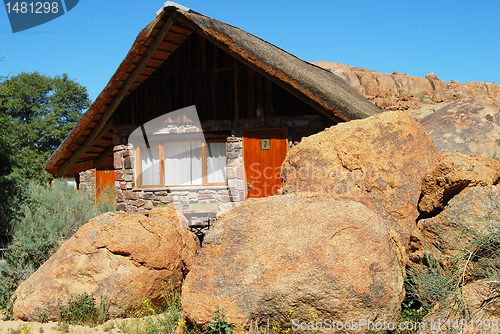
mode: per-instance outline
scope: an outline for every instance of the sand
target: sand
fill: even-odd
[[[62,330],[61,325],[56,322],[41,323],[18,321],[0,321],[0,334],[16,333],[23,334],[34,334],[41,333],[48,334],[63,333],[66,332]],[[117,321],[111,320],[104,324],[96,327],[80,326],[69,325],[69,333],[79,334],[83,334],[87,333],[92,334],[112,334],[125,333],[117,328]],[[31,331],[22,332],[22,329],[27,329],[31,327]]]

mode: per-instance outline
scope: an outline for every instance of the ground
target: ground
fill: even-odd
[[[53,334],[66,333],[65,328],[56,322],[38,323],[19,321],[0,321],[0,334],[8,334],[13,333],[26,334],[38,334],[36,333]],[[111,320],[102,325],[96,327],[82,326],[69,326],[69,333],[80,334],[112,334],[125,333],[117,328],[118,321],[128,321],[124,320]]]

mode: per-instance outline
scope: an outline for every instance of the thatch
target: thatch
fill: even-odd
[[[149,61],[146,67],[127,89],[126,82],[156,37],[170,24],[179,29],[186,27],[202,35],[247,65],[309,104],[321,113],[338,121],[346,121],[367,117],[382,112],[342,79],[330,72],[298,58],[275,46],[255,36],[240,29],[189,10],[167,4],[155,19],[140,32],[130,50],[105,88],[77,125],[49,159],[45,167],[48,172],[54,175],[68,175],[96,167],[95,163],[99,156],[109,152],[105,147],[112,147],[112,129],[105,133],[98,133],[99,142],[89,146],[89,139],[99,131],[99,122],[104,123],[114,111],[110,106],[120,101],[120,91],[126,97],[154,72],[163,63],[156,58]],[[167,43],[173,38],[168,32],[161,43]],[[83,156],[77,153],[83,149]],[[163,60],[168,59],[169,53]],[[179,45],[177,39],[174,44]]]

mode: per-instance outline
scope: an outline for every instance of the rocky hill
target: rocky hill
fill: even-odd
[[[451,102],[466,98],[478,98],[483,99],[500,107],[500,85],[488,82],[470,82],[461,84],[457,81],[445,82],[432,73],[427,74],[425,78],[410,76],[406,74],[400,74],[394,71],[392,75],[352,66],[332,62],[323,61],[312,63],[332,72],[345,80],[380,108],[387,110],[413,110],[440,103]]]
[[[332,72],[345,80],[381,109],[388,110],[403,110],[422,125],[424,129],[432,138],[438,152],[459,152],[469,155],[482,155],[488,157],[500,156],[500,85],[488,82],[470,82],[461,84],[453,80],[447,84],[433,73],[429,73],[425,78],[411,76],[394,72],[392,75],[332,62],[316,62],[315,64]]]

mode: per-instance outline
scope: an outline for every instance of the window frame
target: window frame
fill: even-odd
[[[178,188],[193,187],[216,186],[227,185],[227,138],[212,138],[210,139],[206,139],[205,142],[201,142],[202,156],[202,184],[194,185],[165,185],[165,165],[164,146],[161,140],[155,140],[150,143],[150,145],[158,146],[159,150],[160,185],[142,185],[142,160],[141,149],[145,149],[146,145],[139,146],[135,149],[136,157],[135,172],[136,170],[136,188],[146,189],[151,188]],[[207,143],[225,143],[226,169],[226,181],[217,183],[207,183]],[[199,140],[195,140],[188,138],[180,140],[175,140],[175,142],[200,142]]]

